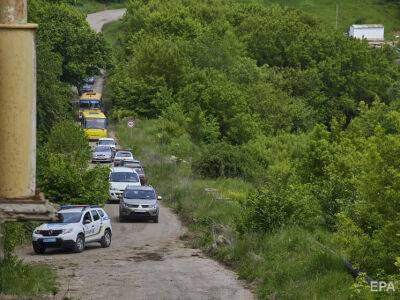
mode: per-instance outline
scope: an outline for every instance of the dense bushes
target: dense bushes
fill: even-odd
[[[40,24],[36,35],[37,51],[37,121],[40,138],[44,138],[54,124],[61,120],[72,120],[73,113],[71,109],[70,100],[72,95],[70,85],[80,86],[88,74],[96,74],[99,68],[107,66],[110,62],[110,50],[107,46],[103,37],[93,32],[87,23],[84,15],[72,7],[63,3],[51,3],[41,0],[32,0],[29,4],[29,21]]]
[[[108,172],[107,168],[102,168],[98,167],[88,170],[88,164],[90,157],[89,145],[80,128],[71,122],[65,121],[55,125],[52,129],[48,137],[48,141],[44,146],[40,148],[38,156],[38,186],[46,195],[50,199],[61,204],[82,203],[103,205],[108,197],[108,182],[107,180]]]
[[[391,48],[369,49],[366,43],[357,41],[325,28],[311,17],[295,10],[278,6],[266,7],[259,5],[234,1],[145,1],[133,0],[128,3],[128,12],[125,18],[120,43],[124,47],[119,52],[118,63],[109,82],[114,108],[132,111],[143,117],[160,117],[158,140],[170,153],[192,161],[197,174],[206,177],[241,177],[254,184],[256,189],[242,204],[243,214],[237,221],[237,228],[242,232],[273,232],[285,227],[294,225],[313,230],[320,228],[334,233],[348,258],[371,275],[384,276],[397,273],[394,264],[399,246],[395,243],[399,193],[397,178],[400,115],[398,111],[400,70],[394,62],[395,54]]]
[[[110,50],[102,36],[92,31],[85,19],[85,15],[62,0],[52,4],[41,0],[34,0],[29,3],[29,17],[31,21],[40,24],[37,35],[38,77],[38,134],[40,138],[38,142],[38,151],[37,176],[38,186],[46,195],[50,199],[60,203],[80,203],[103,204],[107,196],[107,178],[106,171],[98,169],[88,170],[89,150],[88,143],[81,130],[74,124],[72,108],[70,104],[72,95],[71,85],[79,86],[89,74],[96,74],[100,68],[108,66],[110,62]]]

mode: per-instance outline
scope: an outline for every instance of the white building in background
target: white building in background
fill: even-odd
[[[349,36],[352,37],[359,39],[366,39],[369,41],[384,41],[384,26],[381,24],[354,24],[350,26],[349,31]]]

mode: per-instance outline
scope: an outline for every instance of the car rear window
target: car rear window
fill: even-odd
[[[131,153],[127,152],[120,152],[115,156],[122,157],[130,157],[133,155]]]
[[[113,182],[139,182],[139,179],[137,174],[133,172],[111,172],[110,177],[110,181]]]
[[[110,151],[110,147],[108,146],[97,146],[95,149],[96,152],[103,152]]]

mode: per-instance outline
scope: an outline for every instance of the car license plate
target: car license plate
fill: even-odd
[[[146,210],[140,209],[136,209],[133,211],[141,213],[146,212]]]
[[[43,241],[45,243],[49,243],[56,242],[56,238],[44,238]]]

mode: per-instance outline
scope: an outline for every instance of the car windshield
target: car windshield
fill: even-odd
[[[86,119],[85,122],[85,128],[90,129],[102,129],[106,128],[106,119],[98,119],[92,118],[94,119]]]
[[[100,145],[112,145],[115,143],[111,140],[101,140],[97,143]]]
[[[113,182],[139,182],[139,179],[137,174],[132,172],[111,172],[110,177],[110,181]]]
[[[101,107],[100,101],[96,100],[80,100],[80,109],[100,109]]]
[[[126,190],[124,194],[124,198],[129,199],[145,199],[152,200],[156,199],[156,196],[154,191],[152,190]]]
[[[98,146],[95,148],[95,152],[107,152],[111,151],[109,146]]]
[[[58,219],[57,223],[76,223],[80,222],[81,216],[82,215],[81,212],[64,212],[62,213],[58,213]]]
[[[132,154],[128,152],[119,152],[115,155],[118,157],[132,157]]]

